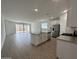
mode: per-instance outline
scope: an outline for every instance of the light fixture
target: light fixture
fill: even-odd
[[[53,16],[49,18],[51,19],[55,18],[53,17]]]
[[[66,10],[63,11],[64,13],[68,11]]]
[[[38,9],[34,9],[35,12],[38,12]]]
[[[68,10],[67,9],[61,12],[62,13],[67,13]]]

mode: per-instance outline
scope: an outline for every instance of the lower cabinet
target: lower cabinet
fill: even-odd
[[[73,43],[63,41],[59,40],[57,40],[57,55],[58,59],[77,59],[77,45]]]

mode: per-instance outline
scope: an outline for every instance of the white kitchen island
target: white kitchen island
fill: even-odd
[[[47,41],[48,41],[48,37],[47,33],[42,33],[38,34],[32,34],[31,37],[31,43],[35,46],[37,46]]]

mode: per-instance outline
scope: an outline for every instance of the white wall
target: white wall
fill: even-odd
[[[16,33],[16,29],[15,24],[14,22],[8,21],[6,19],[5,24],[6,24],[5,27],[6,34],[8,37],[8,35]]]
[[[40,26],[40,22],[36,21],[38,22],[33,22],[31,25],[31,33],[36,34],[40,34],[40,29],[41,31]]]
[[[47,22],[48,24],[48,21],[34,21],[36,22],[32,22],[31,25],[31,33],[36,34],[40,34],[40,32],[48,32],[48,27],[47,29],[43,29],[42,30],[41,25],[43,22]]]
[[[14,23],[10,21],[5,20],[2,16],[1,21],[1,49],[2,49],[6,36],[6,35],[10,35],[11,34],[16,33],[15,23]]]
[[[1,51],[5,40],[6,35],[5,28],[5,19],[1,18]]]

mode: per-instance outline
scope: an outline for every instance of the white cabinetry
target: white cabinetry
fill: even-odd
[[[57,41],[57,56],[59,59],[63,59],[63,50],[62,52],[63,49],[62,48],[63,42],[58,40]]]
[[[67,25],[68,27],[72,26],[72,21],[71,23],[72,19],[72,10],[69,10],[67,13]]]
[[[72,27],[77,27],[77,7],[76,9],[77,5],[76,7],[77,1],[76,0],[72,0],[71,4],[72,2],[72,7],[71,8],[67,13],[67,26]]]
[[[77,45],[72,43],[67,42],[59,40],[57,40],[57,55],[59,58],[60,59],[77,59]]]
[[[75,13],[77,12],[75,11],[73,11],[72,9],[68,11],[67,14],[67,26],[70,27],[77,27],[77,17]]]

